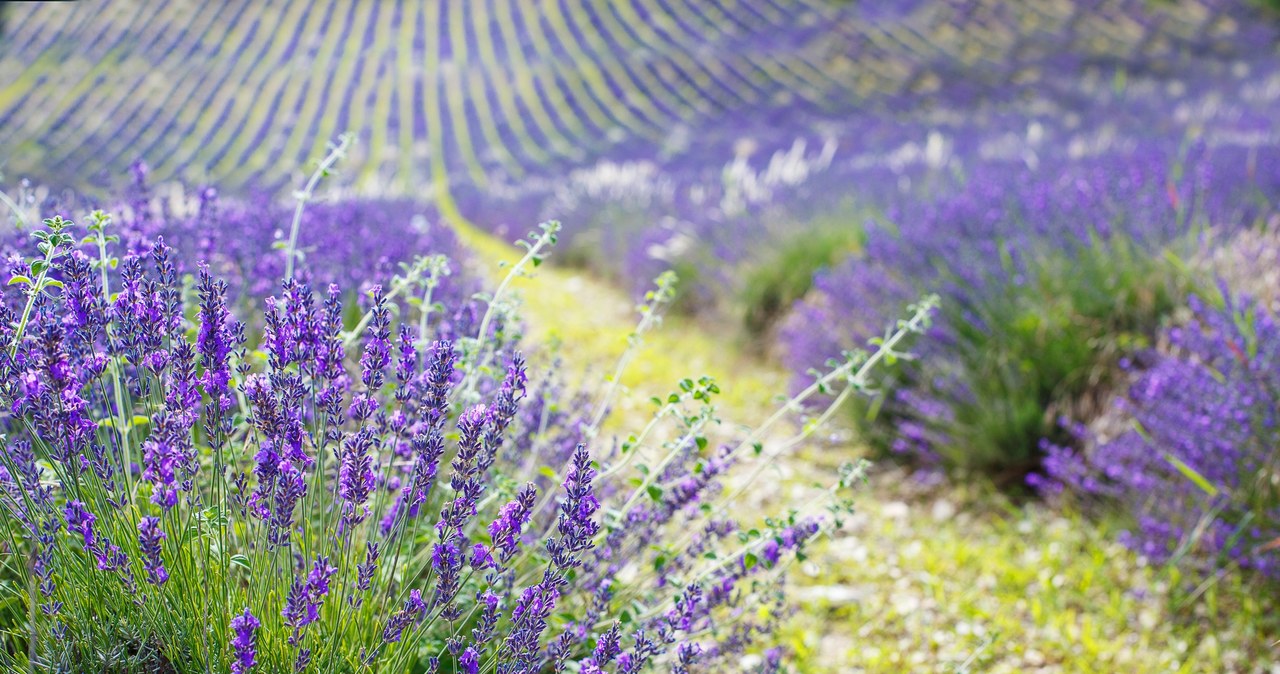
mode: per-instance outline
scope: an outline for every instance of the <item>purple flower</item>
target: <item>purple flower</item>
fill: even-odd
[[[518,412],[518,404],[526,393],[527,379],[524,358],[517,352],[512,357],[507,369],[506,375],[495,397],[494,404],[488,408],[486,425],[483,439],[484,450],[478,461],[479,470],[483,473],[488,470],[493,463],[503,442],[505,431]]]
[[[396,612],[388,621],[383,633],[383,643],[394,643],[400,641],[404,630],[411,624],[422,617],[427,608],[422,598],[419,590],[415,589],[410,591],[409,597],[401,610]]]
[[[559,540],[547,541],[547,548],[555,565],[563,569],[575,567],[581,563],[576,554],[592,547],[595,536],[599,533],[599,526],[593,518],[600,505],[594,495],[592,481],[596,474],[585,446],[580,444],[575,451],[569,470],[565,477],[563,487],[566,497],[560,504],[557,526],[560,536]]]
[[[308,592],[313,601],[317,603],[329,592],[329,579],[337,572],[337,568],[330,565],[328,557],[317,556],[308,575]]]
[[[83,539],[83,544],[86,550],[96,550],[97,542],[93,527],[97,518],[87,510],[82,502],[77,500],[70,500],[65,507],[65,520],[69,531],[80,534]]]
[[[198,289],[200,304],[198,315],[199,328],[196,343],[197,351],[201,357],[205,372],[201,379],[206,394],[212,398],[218,408],[224,411],[230,408],[231,401],[228,395],[231,376],[228,358],[242,331],[243,327],[232,318],[227,306],[227,285],[225,281],[213,279],[206,265],[201,265]]]
[[[527,483],[514,500],[504,505],[500,510],[497,518],[490,524],[488,529],[500,562],[504,564],[515,554],[519,537],[523,527],[530,517],[530,513],[536,499],[537,489],[532,483]]]
[[[167,580],[169,575],[163,564],[161,556],[162,541],[166,538],[166,534],[160,530],[160,519],[155,517],[143,517],[139,522],[139,540],[148,582],[158,585],[164,584]]]
[[[390,361],[390,313],[381,285],[374,285],[370,292],[373,301],[372,318],[367,331],[364,353],[361,358],[362,380],[369,391],[377,391],[383,385],[385,377],[384,371]]]
[[[345,440],[343,444],[338,479],[338,495],[343,501],[343,520],[349,525],[360,524],[368,515],[367,499],[373,488],[375,479],[372,466],[372,458],[369,453],[375,441],[374,431],[367,428],[362,428]]]
[[[476,505],[484,487],[477,463],[483,444],[482,434],[487,420],[485,406],[478,405],[463,412],[458,421],[459,435],[459,449],[452,464],[453,472],[450,483],[457,495],[443,506],[436,527],[438,541],[433,548],[433,566],[438,574],[433,606],[443,606],[442,617],[448,620],[456,620],[462,608],[454,601],[459,588],[461,565],[460,547],[466,543],[462,530],[476,513]]]
[[[230,626],[233,633],[230,645],[233,651],[233,658],[231,670],[233,674],[244,674],[256,665],[256,632],[260,626],[260,622],[252,615],[249,609],[245,608],[244,613],[231,619]]]
[[[448,397],[454,382],[456,355],[452,343],[447,340],[438,340],[431,345],[429,363],[426,372],[422,404],[429,427],[441,428],[449,412]]]
[[[170,442],[169,434],[165,432],[168,425],[166,418],[158,413],[152,420],[153,429],[143,444],[143,468],[142,478],[152,483],[151,502],[167,510],[177,505],[176,470],[182,458],[181,454]]]
[[[474,648],[468,647],[458,659],[459,670],[460,674],[478,674],[479,670],[479,658],[478,654]]]
[[[379,544],[369,540],[366,544],[366,552],[365,561],[361,564],[357,565],[357,581],[356,585],[359,590],[368,590],[371,586],[373,577],[378,567],[377,563],[380,555]]]

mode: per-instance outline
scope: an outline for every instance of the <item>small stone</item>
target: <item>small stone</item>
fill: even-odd
[[[882,508],[882,513],[884,517],[892,519],[905,519],[909,516],[910,510],[909,506],[905,503],[900,501],[894,501],[885,504]]]

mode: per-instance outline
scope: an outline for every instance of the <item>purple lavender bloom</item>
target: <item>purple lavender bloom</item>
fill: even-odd
[[[349,525],[360,524],[369,514],[366,502],[374,486],[374,475],[370,451],[375,441],[374,431],[367,428],[363,428],[347,438],[343,444],[338,479],[338,495],[343,501],[343,520]]]
[[[477,502],[484,488],[477,463],[483,447],[483,432],[488,418],[484,405],[478,405],[463,412],[458,421],[459,435],[459,449],[452,464],[453,472],[450,483],[457,496],[443,505],[436,527],[438,541],[433,548],[433,567],[437,573],[437,587],[432,606],[443,606],[442,617],[453,621],[460,615],[461,607],[454,601],[459,589],[461,566],[461,547],[467,544],[462,530],[476,513]]]
[[[422,598],[419,590],[415,589],[410,591],[409,597],[406,601],[403,608],[395,613],[388,621],[383,633],[383,643],[394,643],[400,641],[404,631],[408,626],[421,618],[428,608]]]
[[[380,554],[379,544],[369,540],[366,544],[366,552],[365,561],[357,566],[357,581],[356,585],[358,589],[363,591],[367,590],[371,587],[372,579],[378,568],[378,561]]]
[[[205,391],[224,412],[231,407],[231,401],[228,394],[231,375],[227,359],[236,341],[239,330],[227,307],[227,284],[222,280],[215,281],[209,273],[207,265],[201,265],[198,288],[200,300],[198,319],[199,327],[196,345],[206,372],[200,379]]]
[[[532,483],[527,483],[514,500],[502,506],[497,517],[489,526],[488,530],[500,563],[505,564],[515,554],[522,529],[528,520],[538,492]]]
[[[417,371],[417,349],[412,328],[406,325],[401,325],[398,335],[397,346],[397,355],[395,373],[397,384],[395,395],[396,401],[402,404],[408,401],[413,393],[410,384]]]
[[[452,343],[447,340],[438,340],[432,344],[426,373],[422,404],[428,423],[431,427],[441,427],[447,417],[449,409],[448,397],[454,382],[456,360],[457,356]]]
[[[294,630],[289,638],[289,643],[294,646],[298,646],[301,642],[300,636],[301,628],[318,619],[318,613],[309,613],[308,591],[307,584],[295,577],[291,583],[281,615],[284,619],[284,624]]]
[[[289,642],[296,647],[300,642],[299,634],[302,628],[318,620],[320,609],[330,589],[329,579],[337,572],[337,568],[330,565],[328,557],[317,556],[305,580],[294,579],[282,613],[287,625],[294,630]]]
[[[579,445],[574,454],[570,468],[565,477],[563,487],[566,497],[560,504],[557,526],[561,538],[547,541],[547,549],[555,566],[564,569],[580,566],[581,560],[575,555],[592,547],[595,536],[599,533],[599,526],[593,518],[600,505],[594,494],[592,482],[596,474],[585,445]]]
[[[257,665],[256,656],[256,632],[260,626],[260,622],[251,613],[249,609],[245,608],[244,612],[231,619],[230,626],[233,633],[232,639],[230,644],[233,651],[233,657],[231,668],[232,674],[244,674]]]
[[[560,505],[557,526],[559,538],[549,538],[545,543],[550,562],[540,582],[525,589],[512,610],[510,631],[500,650],[498,670],[501,674],[531,670],[540,652],[539,642],[558,598],[568,582],[566,577],[569,571],[581,565],[580,553],[591,548],[599,527],[593,518],[599,505],[594,495],[592,481],[595,477],[585,445],[579,445],[564,480],[563,488],[566,496]],[[554,654],[553,668],[558,668],[568,654],[567,649],[560,648]]]
[[[143,517],[139,522],[139,540],[148,582],[158,585],[164,584],[170,576],[164,566],[161,556],[162,541],[168,536],[160,529],[160,519],[155,517]]]
[[[458,659],[459,670],[460,674],[479,674],[479,656],[474,648],[468,647]]]
[[[100,289],[96,282],[90,260],[82,251],[73,251],[62,264],[62,271],[66,278],[64,289],[67,309],[75,327],[83,331],[86,339],[91,341],[107,321],[106,312]]]
[[[1067,489],[1122,505],[1138,525],[1122,536],[1122,542],[1159,563],[1184,550],[1183,563],[1208,573],[1232,563],[1271,578],[1280,577],[1280,558],[1272,548],[1280,536],[1274,491],[1263,495],[1252,488],[1262,467],[1271,464],[1280,439],[1280,427],[1275,411],[1280,408],[1280,322],[1262,305],[1250,308],[1251,300],[1234,298],[1224,290],[1222,306],[1210,306],[1194,296],[1188,301],[1195,317],[1191,324],[1166,331],[1170,352],[1156,355],[1149,366],[1137,372],[1126,397],[1118,400],[1118,413],[1133,419],[1136,428],[1104,442],[1093,442],[1088,430],[1064,419],[1066,426],[1087,452],[1046,443],[1046,489]]]
[[[370,292],[373,304],[371,321],[368,328],[364,352],[361,358],[362,380],[368,391],[374,392],[381,388],[385,379],[384,371],[390,361],[390,313],[381,285],[374,285]]]
[[[478,461],[478,468],[483,473],[487,471],[496,459],[504,438],[505,431],[519,411],[519,402],[526,395],[527,377],[524,358],[517,352],[511,358],[503,381],[495,397],[493,405],[488,409],[488,416],[484,436],[484,451]]]
[[[164,432],[168,424],[163,415],[157,415],[152,419],[153,430],[143,445],[143,468],[142,478],[152,483],[151,502],[160,506],[167,511],[177,504],[176,470],[182,458],[181,454],[172,444],[168,433]]]
[[[70,500],[65,507],[65,519],[68,531],[81,535],[86,550],[93,550],[97,548],[97,540],[93,527],[97,518],[87,510],[82,502],[77,500]]]
[[[329,565],[329,557],[317,556],[307,577],[309,594],[314,602],[319,603],[329,591],[329,579],[337,572],[338,568]]]

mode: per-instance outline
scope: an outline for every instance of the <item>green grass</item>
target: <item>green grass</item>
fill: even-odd
[[[1199,280],[1174,253],[1178,246],[1153,253],[1118,235],[1064,255],[1054,251],[1028,261],[1025,275],[1010,267],[1007,277],[1026,276],[1022,283],[1001,282],[995,291],[986,293],[977,305],[962,307],[944,302],[942,310],[956,337],[945,358],[924,359],[903,366],[904,380],[917,382],[960,381],[941,388],[921,387],[929,394],[945,402],[955,417],[947,420],[921,419],[947,439],[933,448],[948,468],[988,475],[1007,485],[1021,485],[1023,476],[1038,467],[1040,438],[1071,442],[1056,421],[1062,416],[1086,421],[1096,415],[1118,380],[1118,360],[1148,345],[1164,320],[1180,305]],[[882,447],[892,438],[899,411],[891,410],[863,426]],[[865,418],[865,406],[856,415]]]
[[[763,339],[779,319],[812,288],[814,274],[821,269],[832,267],[862,247],[864,239],[862,228],[847,220],[834,220],[828,222],[818,221],[805,226],[789,228],[793,233],[771,249],[770,253],[745,271],[740,297],[743,325],[749,336]]]
[[[1275,641],[1279,625],[1267,600],[1275,590],[1230,574],[1192,601],[1186,600],[1192,579],[1180,578],[1176,571],[1148,565],[1114,540],[1124,522],[1111,518],[1091,522],[1069,510],[1058,513],[1041,505],[1015,506],[991,489],[944,488],[925,495],[903,494],[904,475],[894,474],[875,481],[873,490],[862,499],[861,516],[816,554],[796,592],[803,606],[788,635],[801,657],[800,672],[953,672],[970,657],[974,672],[1260,672],[1280,660]]]

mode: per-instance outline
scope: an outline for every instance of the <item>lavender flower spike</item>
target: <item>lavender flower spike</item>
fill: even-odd
[[[244,674],[256,665],[256,631],[260,627],[260,623],[251,613],[249,609],[245,608],[244,612],[231,620],[230,626],[234,634],[232,638],[231,645],[234,651],[234,660],[231,667],[232,674]]]
[[[170,576],[162,563],[161,552],[162,541],[168,536],[159,528],[160,522],[158,517],[143,517],[139,523],[139,541],[149,582],[158,585],[164,584]]]

